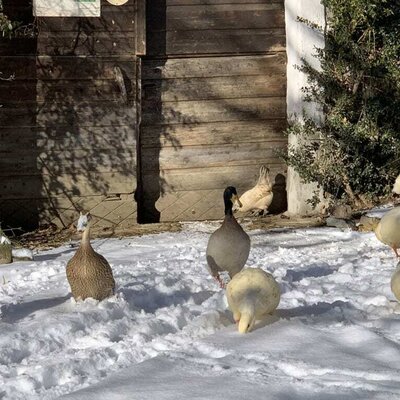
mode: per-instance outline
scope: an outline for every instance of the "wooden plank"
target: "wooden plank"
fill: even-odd
[[[37,133],[34,128],[21,128],[17,129],[14,127],[9,128],[0,128],[0,152],[11,152],[18,153],[21,149],[25,149],[27,151],[34,151],[37,145],[36,140]]]
[[[154,196],[154,193],[176,193],[181,191],[210,190],[219,190],[222,204],[222,194],[225,187],[232,185],[237,188],[239,195],[256,184],[259,173],[260,164],[267,164],[270,169],[271,179],[274,184],[279,174],[286,174],[287,166],[281,161],[272,162],[266,157],[261,160],[253,160],[252,163],[246,163],[242,165],[237,165],[206,168],[197,168],[163,171],[158,175],[146,170],[143,171],[143,179],[145,183],[144,190],[144,196]]]
[[[16,128],[16,127],[0,128],[0,152],[11,152],[16,154],[22,151],[36,153],[44,148],[54,151],[61,151],[65,149],[85,149],[90,148],[97,151],[105,151],[111,148],[117,149],[126,148],[132,150],[136,148],[136,133],[134,127],[127,125],[123,126],[95,127],[65,126],[57,126],[45,128],[29,127]]]
[[[31,102],[36,100],[36,83],[33,81],[0,81],[0,104],[4,104],[11,100],[16,103],[22,103]]]
[[[146,30],[147,26],[146,19],[146,0],[136,0],[136,13],[135,11],[136,27],[135,35],[136,43],[136,55],[146,55]]]
[[[136,109],[135,104],[126,104],[122,101],[103,101],[90,103],[83,101],[84,102],[66,103],[57,103],[51,102],[26,104],[25,107],[19,107],[15,105],[7,104],[0,108],[0,126],[5,127],[17,126],[22,127],[36,126],[41,127],[68,126],[74,126],[78,125],[82,127],[95,126],[134,125],[136,121]]]
[[[8,82],[0,81],[0,103],[5,103],[11,99],[15,103],[24,102],[35,99],[40,102],[51,100],[64,102],[70,100],[75,100],[80,101],[86,99],[91,99],[91,101],[97,101],[106,100],[117,101],[121,99],[121,91],[124,90],[119,84],[117,80],[94,80],[90,82],[79,80],[71,81],[67,80],[47,81],[38,80],[37,82],[29,81],[12,81]]]
[[[107,149],[101,152],[95,149],[90,148],[86,150],[77,149],[61,151],[43,151],[43,149],[30,149],[16,153],[12,153],[0,152],[1,162],[0,176],[5,177],[9,175],[27,175],[70,174],[74,175],[78,171],[103,172],[118,171],[132,174],[136,174],[136,153],[135,149],[130,151],[125,149]]]
[[[114,125],[112,126],[92,127],[70,126],[62,127],[59,126],[42,129],[38,128],[36,134],[37,146],[50,148],[53,150],[59,150],[77,148],[90,148],[97,151],[110,149],[125,148],[135,152],[136,146],[136,133],[133,125]]]
[[[32,56],[14,56],[2,55],[6,53],[2,53],[0,60],[0,70],[3,74],[1,75],[4,77],[9,77],[10,75],[14,75],[16,80],[21,80],[30,79],[34,80],[36,76],[36,57]]]
[[[164,171],[174,169],[211,168],[225,166],[236,165],[248,160],[262,162],[259,160],[268,160],[275,163],[280,159],[276,152],[279,149],[283,150],[287,145],[287,141],[285,138],[271,142],[247,143],[223,145],[205,146],[187,146],[180,148],[174,148],[168,147],[159,149],[155,148],[148,148],[142,151],[142,157],[141,161],[142,169],[148,171],[160,170]]]
[[[126,150],[128,149],[116,149],[110,148],[102,152],[90,148],[86,150],[76,149],[70,151],[66,150],[62,152],[42,152],[38,154],[37,163],[43,175],[52,174],[74,174],[81,171],[92,173],[97,172],[106,173],[112,171],[116,171],[134,176],[136,172],[136,149]]]
[[[284,7],[280,4],[240,4],[236,5],[230,4],[226,5],[202,6],[204,5],[176,7],[168,8],[166,15],[166,31],[173,31],[199,30],[216,29],[260,29],[281,28],[285,26]],[[151,20],[149,27],[150,31],[156,31],[160,29],[157,25],[157,18],[155,18],[153,25]]]
[[[249,143],[273,141],[283,139],[287,140],[283,133],[287,126],[287,122],[283,119],[277,120],[270,120],[246,121],[238,121],[196,124],[176,125],[148,126],[142,126],[140,131],[142,149],[150,147],[173,147],[179,149],[185,146],[234,144]]]
[[[34,81],[38,78],[42,80],[55,80],[64,79],[73,80],[116,79],[116,73],[115,69],[119,68],[127,79],[136,80],[136,71],[135,58],[130,54],[126,56],[111,57],[107,56],[103,57],[89,56],[85,57],[65,56],[13,56],[5,55],[0,57],[0,69],[5,77],[15,73],[15,80],[29,80]]]
[[[136,121],[136,109],[135,104],[129,105],[125,104],[121,101],[116,102],[107,101],[95,103],[79,102],[72,104],[59,104],[49,103],[39,104],[37,115],[37,126],[69,125],[73,126],[77,125],[84,126],[111,126],[115,124],[120,125],[134,125]]]
[[[286,40],[284,29],[259,29],[257,30],[245,29],[243,30],[211,30],[159,32],[155,32],[148,36],[148,55],[160,56],[164,54],[169,55],[176,55],[223,54],[232,53],[236,54],[245,53],[263,53],[270,52],[285,51]]]
[[[35,55],[36,53],[37,44],[36,39],[32,38],[14,38],[12,39],[6,39],[0,40],[0,53],[8,56],[31,55]]]
[[[263,75],[267,76],[280,75],[286,73],[286,53],[279,53],[264,55],[240,56],[208,57],[178,58],[155,60],[144,60],[142,73],[143,79],[147,80],[156,79],[201,78],[212,77],[235,76],[244,76]]]
[[[148,103],[144,102],[143,107],[142,121],[144,125],[192,124],[198,123],[209,122],[238,121],[264,119],[286,119],[286,99],[283,97],[269,97],[271,98],[209,100],[178,102],[171,102],[164,104],[157,104],[153,102]]]
[[[88,56],[86,57],[75,57],[41,56],[37,58],[37,77],[43,80],[57,80],[61,79],[76,80],[86,80],[105,79],[116,80],[118,76],[118,69],[126,79],[136,81],[136,59],[130,55],[128,59],[117,57],[118,58]]]
[[[86,173],[86,175],[74,174],[76,175],[66,175],[52,176],[48,175],[40,176],[33,175],[19,176],[9,176],[2,181],[2,190],[0,194],[0,199],[32,199],[47,198],[49,193],[53,197],[61,197],[67,195],[81,196],[100,195],[106,195],[116,193],[133,193],[136,187],[136,178],[132,175],[127,176],[124,172],[115,171],[107,173]]]
[[[286,95],[286,73],[274,74],[254,76],[213,77],[205,78],[196,78],[143,81],[142,92],[143,98],[147,101],[153,100],[159,102],[194,100],[225,99],[252,97],[277,97]]]
[[[104,32],[90,31],[85,34],[81,34],[78,32],[51,32],[51,35],[44,32],[39,35],[37,45],[37,55],[64,56],[99,55],[103,55],[107,56],[125,54],[135,54],[135,39],[133,35],[128,33],[112,32]]]
[[[36,103],[32,102],[30,103],[26,102],[23,108],[17,104],[10,105],[4,102],[0,108],[0,127],[18,128],[23,126],[26,127],[32,127],[36,126]]]

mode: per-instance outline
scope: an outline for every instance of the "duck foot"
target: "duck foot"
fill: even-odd
[[[224,288],[223,289],[225,288],[225,284],[224,282],[219,275],[219,274],[215,276],[214,275],[214,279],[219,283],[220,288]]]

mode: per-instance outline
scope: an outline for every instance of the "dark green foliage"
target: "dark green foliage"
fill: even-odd
[[[344,198],[357,206],[363,206],[371,200],[376,201],[380,196],[387,194],[400,170],[400,0],[322,0],[327,10],[327,27],[325,31],[325,48],[316,50],[322,68],[318,71],[305,61],[301,68],[308,75],[308,87],[304,89],[305,100],[316,102],[324,112],[323,122],[316,123],[305,114],[303,124],[297,124],[288,129],[290,134],[299,134],[304,139],[297,148],[290,145],[286,161],[295,168],[306,182],[318,182],[321,187],[336,198]],[[304,20],[312,29],[321,29]]]
[[[20,24],[18,23],[10,20],[3,12],[3,5],[1,0],[0,1],[0,37],[12,38],[13,34]]]

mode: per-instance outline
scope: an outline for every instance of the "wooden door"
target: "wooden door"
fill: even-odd
[[[271,169],[272,177],[280,180],[277,185],[284,185],[285,165],[275,152],[288,144],[282,132],[286,126],[286,68],[284,6],[283,0],[231,0],[227,2],[219,0],[153,0],[147,2],[147,55],[142,61],[142,89],[141,100],[142,117],[140,131],[140,186],[139,217],[141,222],[217,219],[223,216],[222,192],[227,185],[235,185],[240,193],[253,186],[257,179],[260,165],[267,164]]]
[[[0,218],[5,225],[24,226],[51,223],[66,227],[75,221],[79,210],[91,211],[95,217],[95,226],[99,228],[125,228],[137,223],[136,203],[134,197],[136,185],[137,81],[137,56],[143,53],[143,19],[140,15],[143,0],[131,0],[119,7],[102,0],[102,12],[99,18],[63,17],[36,18],[37,34],[34,39],[16,39],[6,48],[0,44],[2,59],[0,72],[15,72],[15,81],[1,83],[2,87],[8,89],[9,97],[3,95],[8,91],[2,90],[0,117],[0,137],[6,157],[2,154],[2,175],[3,188],[0,198],[1,212]],[[6,8],[17,19],[26,12],[32,19],[32,6],[30,0],[5,0]]]

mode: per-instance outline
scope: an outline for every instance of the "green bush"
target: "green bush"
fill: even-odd
[[[16,30],[20,24],[18,22],[12,21],[3,13],[3,5],[2,0],[0,0],[0,37],[2,37],[11,38]]]
[[[19,25],[17,22],[10,21],[10,20],[6,15],[1,12],[0,13],[0,32],[2,37],[4,37],[11,38],[14,32]]]
[[[327,26],[325,30],[325,49],[316,49],[321,68],[317,70],[304,60],[300,69],[308,75],[308,85],[304,90],[305,100],[317,103],[323,112],[323,121],[317,122],[307,115],[303,116],[304,121],[293,125],[288,129],[288,133],[301,136],[300,146],[289,146],[288,152],[284,157],[289,165],[293,166],[305,182],[315,182],[334,198],[346,200],[358,208],[378,202],[381,196],[388,194],[396,176],[400,174],[400,0],[323,0],[322,4],[327,8]],[[301,20],[313,29],[322,29],[307,21]]]

